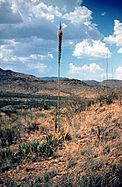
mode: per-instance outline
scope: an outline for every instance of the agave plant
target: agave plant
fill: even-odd
[[[21,151],[22,157],[26,158],[27,156],[30,152],[30,144],[28,143],[23,143],[21,147]]]

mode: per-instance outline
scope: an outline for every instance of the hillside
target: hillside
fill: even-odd
[[[85,80],[84,82],[90,86],[100,86],[100,82],[99,82],[95,80]]]
[[[4,70],[0,68],[0,91],[13,92],[19,92],[19,94],[21,89],[21,92],[34,93],[38,93],[46,91],[46,93],[49,88],[49,91],[54,90],[55,92],[57,83],[57,77],[45,77],[39,78],[32,75],[29,75],[12,71],[10,70]],[[76,90],[77,85],[82,87],[80,88],[84,87],[82,88],[86,87],[86,89],[90,89],[91,86],[91,91],[93,86],[95,90],[96,88],[99,90],[101,86],[101,89],[106,86],[112,88],[122,88],[122,80],[105,80],[101,82],[95,81],[96,80],[91,80],[81,81],[81,80],[65,78],[61,77],[62,91],[64,90],[64,93],[66,89],[65,87],[67,86],[72,86],[74,85]],[[67,87],[67,90],[71,90],[69,89],[71,88]]]
[[[40,79],[32,75],[29,75],[21,73],[16,72],[9,70],[4,70],[0,68],[0,82],[3,83],[5,82],[6,84],[8,80],[8,82],[14,81],[12,82],[17,81],[30,82],[37,81]]]
[[[122,87],[122,80],[110,79],[109,80],[105,80],[100,83],[101,86],[105,86],[115,89],[113,88],[117,89],[115,88],[121,89]]]
[[[51,81],[57,81],[59,79],[56,77],[40,77],[40,80]],[[64,77],[60,77],[60,80],[67,80],[69,78]]]
[[[41,79],[31,75],[28,75],[11,71],[12,70],[4,70],[0,69],[0,92],[19,93],[39,94],[56,95],[57,95],[57,88],[58,88],[56,79],[51,78],[41,78],[44,80],[41,80]],[[86,97],[90,95],[95,95],[97,90],[98,94],[103,89],[91,87],[89,85],[82,81],[75,79],[73,79],[61,78],[61,95],[64,96],[76,94],[80,96]],[[88,94],[86,95],[86,90]]]
[[[121,174],[122,174],[122,118],[122,94],[121,89],[117,91],[104,86],[88,85],[88,83],[74,79],[67,79],[61,80],[60,121],[60,132],[56,132],[57,120],[57,80],[41,80],[33,76],[14,72],[9,70],[5,71],[1,69],[0,74],[1,81],[0,82],[0,187],[7,187],[70,187],[120,187],[122,184]]]
[[[73,105],[74,107],[68,106],[61,111],[61,125],[62,133],[54,133],[55,117],[55,109],[42,110],[34,109],[26,111],[20,111],[20,114],[13,114],[9,117],[5,114],[1,112],[1,134],[2,148],[0,148],[1,153],[0,154],[1,158],[0,167],[1,171],[0,178],[0,185],[4,187],[13,186],[33,187],[34,186],[65,187],[69,186],[76,187],[120,187],[122,184],[121,173],[122,175],[122,143],[121,145],[122,137],[122,119],[121,115],[122,107],[117,100],[110,105],[103,104],[103,106],[99,107],[99,103],[86,109],[81,112],[79,111],[75,112],[74,109],[77,105]],[[7,142],[7,136],[4,142],[2,138],[5,132],[14,133],[13,135],[14,139]]]

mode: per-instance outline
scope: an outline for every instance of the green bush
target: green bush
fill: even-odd
[[[26,158],[30,156],[31,157],[35,156],[37,158],[41,157],[45,157],[47,158],[51,156],[53,156],[54,153],[57,147],[61,141],[61,140],[58,139],[53,137],[52,135],[47,135],[45,139],[41,141],[37,140],[34,141],[30,143],[23,143],[23,144],[19,146],[19,150],[18,151],[19,155],[23,158]]]
[[[27,161],[28,160],[36,161],[41,159],[39,158],[47,158],[54,155],[55,152],[57,148],[61,143],[62,139],[61,138],[57,136],[58,137],[51,135],[47,135],[46,138],[40,141],[38,140],[36,140],[32,142],[26,142],[21,145],[19,145],[18,149],[14,150],[16,149],[8,148],[4,148],[0,153],[0,170],[5,171],[9,169],[14,166],[16,166],[22,162],[23,160],[23,159]]]
[[[12,156],[12,152],[10,148],[6,148],[6,149],[1,151],[0,154],[0,160],[4,160],[10,158]]]
[[[17,140],[20,136],[20,133],[18,129],[16,128],[13,128],[9,129],[2,129],[0,130],[0,134],[1,146],[3,147],[9,145],[9,146],[17,141]]]
[[[31,132],[35,132],[37,130],[38,132],[39,128],[36,124],[30,124],[27,128],[27,132],[30,133]]]
[[[109,105],[113,103],[113,101],[118,99],[118,95],[116,93],[112,92],[111,94],[107,95],[101,95],[97,100],[100,104],[101,107],[102,105],[103,104],[108,104]]]

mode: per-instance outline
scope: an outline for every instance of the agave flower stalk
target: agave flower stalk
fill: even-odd
[[[58,131],[59,133],[60,129],[60,69],[61,57],[62,43],[62,39],[63,33],[61,24],[60,22],[60,25],[59,29],[57,33],[58,41],[58,92],[57,107],[57,111],[56,118],[57,118],[55,127],[55,131]]]
[[[106,60],[106,86],[107,96],[108,94],[108,55],[107,53]]]

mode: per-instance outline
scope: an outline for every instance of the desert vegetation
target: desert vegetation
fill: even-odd
[[[0,0],[0,187],[122,187],[122,66],[121,62],[122,48],[122,1],[105,1],[61,0],[55,1],[47,0]]]
[[[61,120],[61,128],[60,132],[55,132],[56,104],[57,97],[55,96],[34,94],[26,94],[6,93],[0,92],[0,100],[1,106],[0,111],[0,167],[1,173],[0,186],[53,186],[82,186],[86,187],[99,186],[103,187],[104,186],[121,186],[122,182],[121,179],[122,169],[121,154],[122,148],[121,143],[122,139],[122,120],[121,113],[122,109],[121,100],[121,92],[110,92],[109,95],[101,94],[96,93],[96,97],[86,97],[73,93],[69,96],[61,96],[61,112],[60,116]]]

